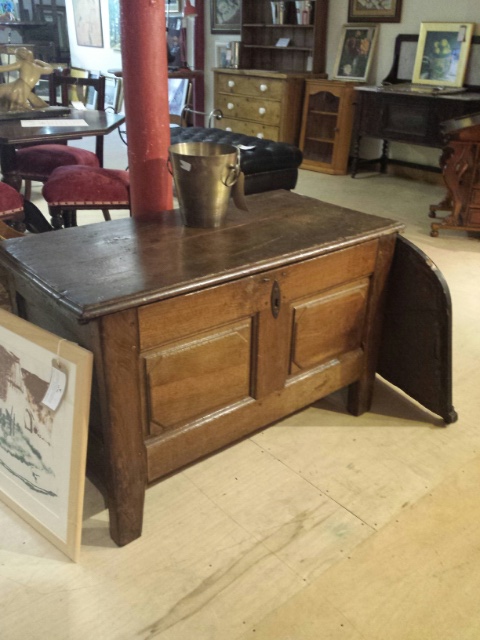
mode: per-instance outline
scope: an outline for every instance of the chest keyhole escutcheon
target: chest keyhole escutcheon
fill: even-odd
[[[274,281],[272,288],[271,295],[271,309],[273,317],[276,318],[278,317],[280,311],[281,301],[281,296],[280,287],[277,281]]]

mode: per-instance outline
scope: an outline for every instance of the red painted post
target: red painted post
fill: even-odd
[[[121,0],[122,64],[127,132],[128,138],[128,157],[131,187],[131,210],[134,217],[147,216],[155,212],[171,209],[173,205],[172,194],[172,178],[167,168],[168,150],[170,143],[169,108],[168,101],[168,72],[166,48],[165,0]]]

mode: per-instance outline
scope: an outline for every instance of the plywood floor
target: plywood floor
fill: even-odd
[[[359,174],[356,179],[303,171],[296,191],[331,202],[407,222],[406,234],[437,263],[450,285],[454,308],[454,402],[461,419],[445,429],[439,420],[379,380],[372,411],[359,418],[347,415],[340,392],[171,477],[147,491],[143,537],[126,547],[118,549],[109,538],[107,513],[96,489],[87,481],[81,561],[74,565],[0,503],[0,639],[5,640],[86,640],[148,640],[431,640],[472,640],[480,637],[480,493],[479,364],[480,357],[478,280],[480,273],[480,241],[463,233],[445,232],[435,239],[429,237],[428,205],[444,196],[441,187],[375,174]],[[111,135],[107,140],[107,167],[126,166],[125,151]],[[101,220],[101,215],[85,215],[85,221]]]

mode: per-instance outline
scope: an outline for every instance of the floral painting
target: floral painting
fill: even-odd
[[[377,29],[376,25],[344,25],[342,34],[335,64],[334,75],[335,79],[358,81],[366,81],[367,79],[372,60],[373,53],[376,42]]]

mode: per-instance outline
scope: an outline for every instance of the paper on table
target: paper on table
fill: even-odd
[[[74,126],[77,127],[81,127],[88,126],[88,123],[83,119],[63,119],[59,119],[50,118],[46,119],[21,120],[21,126],[24,127],[70,127]]]

